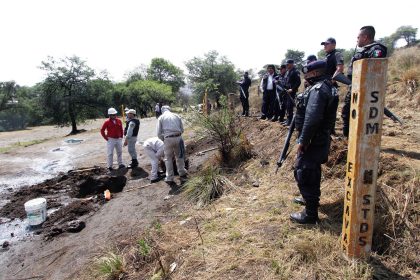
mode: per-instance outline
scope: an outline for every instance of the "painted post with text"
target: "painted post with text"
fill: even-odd
[[[345,256],[358,259],[368,257],[371,251],[374,219],[376,184],[377,178],[381,139],[386,87],[387,59],[364,59],[353,62],[353,72],[351,98],[350,125],[346,171],[344,206],[341,246]]]

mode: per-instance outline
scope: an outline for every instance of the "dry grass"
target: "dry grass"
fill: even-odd
[[[246,140],[253,152],[253,159],[246,161],[224,176],[236,186],[205,207],[197,208],[191,205],[190,209],[178,214],[178,218],[150,229],[147,234],[142,234],[123,251],[127,264],[127,279],[203,279],[397,279],[419,279],[419,255],[420,247],[419,236],[420,222],[418,217],[420,196],[419,147],[419,113],[410,104],[420,96],[417,88],[413,95],[406,92],[405,79],[416,77],[419,63],[411,67],[404,56],[419,56],[408,49],[397,52],[390,65],[390,80],[395,82],[388,87],[387,101],[406,123],[403,128],[388,120],[384,120],[384,132],[380,162],[372,257],[365,261],[348,261],[341,255],[340,240],[343,210],[344,171],[347,144],[343,139],[335,138],[333,142],[329,162],[323,166],[321,189],[320,223],[315,226],[300,226],[289,221],[289,213],[302,209],[290,201],[299,194],[292,172],[293,158],[295,154],[294,147],[284,166],[275,174],[275,164],[283,144],[287,129],[278,124],[251,118],[240,118],[240,125]],[[144,240],[155,254],[147,260],[130,257],[139,255],[138,240]],[[251,113],[259,112],[261,96],[257,96],[255,84],[250,93]],[[395,67],[399,63],[406,63],[403,70]],[[169,268],[174,262],[178,265],[172,273]],[[397,75],[405,80],[393,80],[392,75]],[[215,165],[217,161],[211,160],[209,164]]]

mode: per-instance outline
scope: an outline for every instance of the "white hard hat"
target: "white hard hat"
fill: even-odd
[[[125,109],[125,113],[126,112],[130,110],[127,106]]]
[[[117,114],[117,110],[114,108],[109,108],[108,111],[108,115],[113,115]]]
[[[136,111],[134,109],[130,109],[125,113],[129,114],[133,114],[136,115]]]
[[[161,109],[162,113],[163,113],[167,111],[170,111],[171,110],[170,106],[166,105],[164,105],[164,107],[163,105]]]

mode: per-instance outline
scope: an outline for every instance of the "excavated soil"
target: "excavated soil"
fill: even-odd
[[[8,196],[8,201],[0,210],[0,216],[11,220],[16,219],[23,219],[27,216],[24,207],[24,203],[34,198],[42,197],[47,199],[47,210],[54,211],[41,226],[35,230],[35,234],[45,234],[46,239],[60,234],[67,231],[74,232],[81,231],[84,227],[84,222],[77,220],[81,217],[95,211],[105,203],[104,191],[108,189],[112,194],[121,192],[126,184],[127,178],[122,175],[108,175],[106,169],[99,167],[93,167],[76,170],[72,170],[66,173],[38,184],[21,188]]]

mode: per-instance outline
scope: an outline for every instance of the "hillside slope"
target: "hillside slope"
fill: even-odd
[[[418,109],[420,102],[420,56],[417,48],[397,51],[390,60],[386,105],[404,120],[404,127],[385,119],[382,142],[376,205],[375,224],[372,256],[369,260],[350,263],[341,256],[340,245],[344,192],[344,166],[346,161],[347,141],[340,137],[334,137],[329,160],[323,167],[321,190],[320,223],[315,226],[303,226],[292,223],[289,219],[289,214],[302,208],[292,203],[292,198],[299,194],[293,175],[292,166],[295,153],[294,148],[286,163],[279,172],[275,175],[275,163],[282,147],[287,130],[279,124],[260,120],[257,115],[261,97],[257,96],[256,85],[251,89],[251,111],[254,117],[238,118],[238,123],[253,147],[253,158],[240,164],[236,169],[225,170],[224,175],[231,189],[207,207],[199,208],[193,205],[170,221],[138,234],[138,240],[147,240],[151,250],[147,255],[138,259],[139,249],[137,244],[125,245],[118,251],[124,259],[124,279],[202,279],[419,279],[418,254],[420,250],[419,233],[420,223],[418,218],[420,195],[419,187],[420,169],[420,113]],[[337,132],[341,133],[341,121],[338,117]],[[87,275],[96,273],[94,268]],[[209,161],[208,165],[214,165],[214,161]]]

